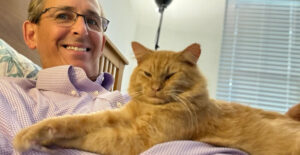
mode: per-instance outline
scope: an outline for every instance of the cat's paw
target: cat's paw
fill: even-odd
[[[51,144],[53,139],[56,132],[56,129],[53,127],[49,125],[42,123],[44,124],[38,124],[25,129],[24,129],[15,136],[13,143],[15,149],[20,152],[24,152],[31,149],[50,152],[48,151],[50,151],[46,146]]]

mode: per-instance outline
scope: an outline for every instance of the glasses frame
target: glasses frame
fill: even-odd
[[[101,20],[101,26],[103,30],[104,33],[107,29],[108,25],[110,21],[107,19],[103,17],[97,15]],[[87,21],[86,19],[87,15],[77,13],[77,12],[71,10],[67,10],[76,14],[76,16],[74,22],[71,26],[76,22],[79,16],[83,17],[85,23],[88,28],[90,29],[92,29],[88,26]],[[45,8],[39,15],[36,21],[34,22],[37,23],[38,23],[42,15],[49,11],[50,9],[54,8],[58,9],[62,9],[63,8],[55,7],[48,7],[50,8]],[[100,32],[99,30],[98,32]]]

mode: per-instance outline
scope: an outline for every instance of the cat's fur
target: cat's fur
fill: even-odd
[[[290,108],[286,113],[287,116],[297,121],[300,121],[300,103],[298,104],[297,104]]]
[[[201,52],[199,44],[192,44],[181,52],[164,51],[154,52],[135,42],[132,45],[138,64],[131,77],[129,91],[132,100],[119,110],[110,110],[87,115],[69,116],[48,119],[34,125],[21,131],[14,139],[14,147],[21,152],[33,148],[40,148],[40,146],[56,145],[68,148],[74,148],[103,154],[118,155],[135,155],[159,143],[176,140],[192,140],[205,142],[219,146],[223,146],[237,148],[254,155],[300,155],[300,123],[283,115],[252,108],[238,104],[212,100],[209,97],[205,80],[197,68],[197,62]]]

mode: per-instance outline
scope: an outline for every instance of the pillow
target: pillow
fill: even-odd
[[[36,79],[37,74],[38,72],[41,68],[30,60],[21,54],[19,53],[4,41],[0,38],[0,77],[22,77],[32,79]]]

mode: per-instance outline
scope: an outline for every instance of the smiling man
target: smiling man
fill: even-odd
[[[108,91],[113,82],[112,76],[105,73],[99,73],[99,59],[103,51],[105,40],[104,33],[109,22],[103,15],[102,9],[97,0],[31,0],[29,5],[28,14],[28,20],[24,22],[23,29],[24,39],[29,48],[38,50],[42,64],[43,70],[40,71],[36,80],[30,80],[22,78],[0,78],[0,155],[20,154],[13,149],[12,142],[14,136],[22,129],[40,121],[46,118],[71,114],[80,114],[94,112],[102,110],[117,108],[128,101],[128,97],[123,95],[117,91],[112,92]],[[187,141],[176,141],[157,145],[143,153],[143,155],[180,154],[196,154],[200,155],[227,154],[243,155],[244,153],[237,150],[226,148],[217,148],[204,143]],[[57,154],[71,155],[82,154],[93,154],[84,151],[58,148],[53,148]],[[23,154],[31,155],[44,154],[45,153],[32,150]]]
[[[33,10],[29,15],[29,20],[25,22],[23,27],[25,40],[28,46],[33,49],[37,49],[39,53],[43,67],[43,68],[47,68],[62,65],[72,65],[84,69],[88,77],[94,80],[99,74],[99,59],[102,53],[105,41],[103,33],[108,24],[108,20],[104,18],[100,6],[97,1],[93,0],[81,1],[83,0],[50,0],[42,1],[40,0],[38,7],[34,4],[30,6],[29,11]]]

